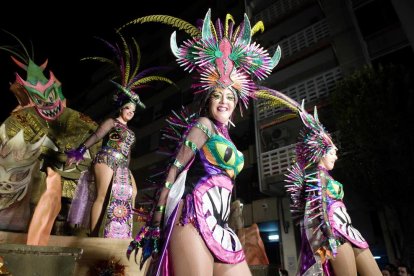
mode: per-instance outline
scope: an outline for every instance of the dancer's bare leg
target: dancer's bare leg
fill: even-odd
[[[213,276],[213,269],[214,259],[208,248],[195,227],[190,223],[183,226],[175,224],[172,233],[169,246],[170,253],[172,260],[174,275],[199,276]],[[180,209],[177,218],[181,212]]]
[[[335,259],[330,261],[332,265],[334,272],[336,276],[355,276],[357,275],[357,271],[355,258],[353,249],[350,243],[347,242],[338,247],[338,253]]]
[[[137,194],[137,188],[135,180],[133,175],[131,174],[133,173],[130,173],[132,186],[132,208],[135,208],[135,202]]]
[[[382,276],[382,274],[369,248],[365,249],[355,248],[353,248],[356,261],[356,264],[359,275],[364,276]]]
[[[95,201],[93,204],[91,214],[91,231],[94,232],[95,227],[96,227],[101,214],[106,195],[113,176],[113,171],[110,167],[103,163],[98,163],[94,165],[95,180],[97,191],[97,196]]]
[[[33,245],[46,246],[48,243],[53,225],[56,218],[61,208],[61,203],[62,189],[61,178],[60,174],[56,172],[48,166],[47,170],[46,185],[46,191],[42,195],[35,209],[29,228],[27,238],[27,245]]]
[[[236,264],[215,263],[214,264],[214,276],[230,276],[234,275],[243,276],[248,276],[252,275],[246,261],[243,261],[243,262]]]

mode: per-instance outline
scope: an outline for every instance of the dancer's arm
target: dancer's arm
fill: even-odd
[[[336,241],[329,219],[328,215],[327,196],[328,198],[327,191],[327,184],[328,180],[325,174],[321,171],[319,173],[319,177],[321,186],[322,200],[321,205],[322,203],[322,213],[323,219],[322,230],[324,234],[325,235],[329,245],[329,250],[331,250],[334,257],[337,253],[337,246]]]
[[[155,212],[153,216],[152,222],[154,226],[159,226],[162,220],[164,208],[168,197],[169,192],[179,173],[186,167],[188,163],[194,156],[200,148],[204,145],[211,135],[213,129],[212,127],[212,123],[209,119],[205,117],[201,117],[195,125],[191,129],[187,135],[182,142],[182,145],[178,151],[173,164],[170,167],[167,175],[165,184],[160,194]]]
[[[67,152],[68,159],[67,160],[67,165],[70,165],[75,162],[78,163],[83,160],[83,155],[86,151],[86,150],[99,141],[114,127],[115,123],[114,119],[110,118],[110,119],[105,120],[97,129],[93,134],[88,137],[84,143],[80,145],[77,149],[71,150]]]

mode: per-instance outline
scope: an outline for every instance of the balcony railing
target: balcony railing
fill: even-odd
[[[253,18],[252,22],[256,22],[260,20],[262,20],[265,26],[266,26],[279,19],[282,18],[291,12],[291,11],[300,6],[304,3],[308,1],[309,0],[279,0],[270,5],[260,12],[253,16]]]
[[[262,167],[262,176],[266,177],[283,174],[287,173],[287,169],[293,164],[294,150],[296,144],[292,144],[287,146],[276,149],[263,153],[260,155]]]
[[[288,173],[287,169],[291,167],[294,163],[293,161],[295,157],[295,148],[296,144],[292,144],[287,146],[282,147],[266,152],[260,154],[261,161],[262,167],[262,178],[267,177],[284,174]],[[331,133],[333,139],[337,147],[341,148],[339,131],[334,131],[336,132]]]
[[[327,96],[333,91],[338,80],[342,79],[342,74],[340,69],[341,68],[337,67],[330,70],[303,81],[287,88],[282,90],[283,93],[293,99],[300,103],[304,98],[306,102],[310,102]],[[263,108],[265,104],[265,101],[259,101],[257,104],[258,116],[258,120],[261,120],[280,114],[279,108],[275,108],[271,109],[267,108]]]
[[[289,57],[296,53],[317,43],[330,35],[328,25],[325,19],[320,21],[292,35],[287,38],[280,41],[276,44],[270,47],[268,50],[269,53],[274,53],[278,45],[281,47],[282,53],[283,58]]]

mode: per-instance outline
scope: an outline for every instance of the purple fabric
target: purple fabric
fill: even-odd
[[[334,275],[334,274],[331,268],[330,264],[328,260],[326,260],[323,264],[323,266],[324,276],[329,276]]]
[[[67,221],[72,224],[74,224],[84,228],[90,228],[90,221],[91,209],[94,201],[96,197],[96,192],[93,173],[88,170],[82,173],[78,181],[77,186],[75,191],[75,195],[72,201],[71,206],[69,210]]]
[[[86,147],[83,145],[77,148],[78,149],[73,149],[66,152],[67,157],[68,159],[73,158],[74,158],[76,162],[78,162],[84,160],[83,156],[86,151]]]
[[[306,232],[303,228],[302,230],[301,239],[301,245],[300,262],[299,260],[300,268],[300,275],[302,275],[316,262],[306,236]]]
[[[184,225],[190,223],[194,223],[197,230],[198,228],[198,226],[195,213],[193,196],[191,194],[187,194],[185,198],[184,206],[183,206],[181,218],[180,222]]]
[[[151,263],[146,276],[155,276],[168,275],[172,276],[173,274],[172,265],[168,258],[168,247],[172,232],[174,227],[173,226],[177,216],[179,204],[178,203],[169,219],[168,223],[164,226],[163,243],[162,249],[160,250],[159,255],[155,262],[151,262]]]

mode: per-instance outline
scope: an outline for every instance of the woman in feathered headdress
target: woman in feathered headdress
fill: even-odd
[[[302,103],[299,113],[305,127],[302,131],[296,149],[296,164],[289,170],[287,190],[290,194],[292,201],[291,210],[294,217],[301,225],[301,250],[298,271],[298,275],[357,275],[357,270],[360,275],[382,275],[368,247],[367,243],[358,230],[352,226],[350,217],[343,202],[344,193],[342,184],[332,178],[328,171],[333,170],[337,157],[337,149],[330,136],[318,119],[316,108],[313,116],[307,113]]]
[[[152,220],[137,236],[128,249],[128,256],[134,250],[143,247],[141,266],[152,253],[159,253],[158,264],[152,266],[147,274],[168,275],[173,271],[174,275],[251,275],[240,241],[228,224],[232,191],[235,179],[243,167],[244,161],[243,155],[236,147],[229,136],[228,127],[236,107],[247,107],[249,99],[261,94],[270,96],[279,92],[269,90],[266,92],[253,81],[252,76],[262,80],[269,75],[280,59],[280,48],[271,56],[259,45],[251,41],[252,35],[264,28],[261,21],[252,27],[246,14],[240,26],[235,26],[233,17],[228,13],[224,22],[219,19],[214,24],[211,20],[211,10],[205,16],[201,30],[186,22],[170,16],[156,15],[136,19],[131,23],[159,22],[166,23],[184,30],[193,37],[177,47],[175,31],[171,37],[171,48],[179,64],[189,71],[197,71],[197,81],[192,85],[198,98],[200,114],[189,120],[185,113],[176,114],[166,121],[173,127],[167,137],[183,133],[180,127],[184,129],[184,133],[179,138],[175,137],[180,142],[171,165],[167,172],[165,186],[162,190],[155,208]],[[288,104],[289,99],[280,94],[279,103]],[[158,248],[160,243],[160,238],[164,249]]]
[[[87,190],[95,187],[86,185],[90,181],[90,177],[87,173],[81,177],[69,215],[70,223],[89,226],[93,236],[97,235],[109,238],[131,238],[133,223],[132,210],[136,193],[136,187],[134,179],[128,167],[130,160],[131,149],[135,141],[135,133],[126,125],[134,117],[136,107],[145,108],[137,93],[139,89],[146,86],[151,81],[163,81],[172,85],[172,81],[165,77],[149,75],[156,68],[151,68],[138,72],[140,59],[140,50],[136,41],[132,38],[132,47],[135,51],[134,53],[123,37],[119,32],[121,40],[121,47],[102,40],[112,51],[116,57],[116,61],[103,57],[90,57],[86,59],[108,63],[117,68],[119,73],[111,81],[116,89],[114,100],[119,112],[117,118],[110,118],[101,123],[97,130],[77,149],[69,151],[67,165],[83,160],[83,156],[87,149],[104,138],[103,146],[93,160],[93,164],[96,187],[96,200]],[[110,193],[108,205],[104,206],[105,199],[110,187]]]

